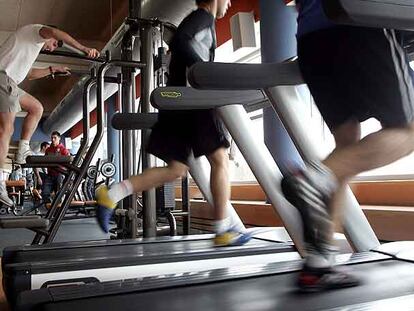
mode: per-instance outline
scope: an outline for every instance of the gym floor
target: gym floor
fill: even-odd
[[[78,241],[93,240],[108,239],[110,236],[102,232],[98,226],[94,218],[86,218],[88,219],[67,220],[63,222],[61,227],[58,232],[55,241],[60,242]],[[30,244],[34,236],[34,232],[26,229],[2,229],[0,232],[0,251],[2,252],[5,247],[26,244]],[[0,310],[5,311],[9,310],[8,305],[3,292],[2,286],[0,286]],[[1,270],[0,272],[0,279],[1,277]]]
[[[94,218],[88,218],[86,219],[68,220],[64,221],[58,231],[55,242],[60,242],[79,241],[92,240],[109,239],[109,235],[102,232],[98,226]],[[4,229],[0,231],[0,251],[2,252],[5,247],[26,244],[30,244],[35,234],[34,232],[26,229]]]

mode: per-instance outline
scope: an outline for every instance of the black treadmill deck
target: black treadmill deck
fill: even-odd
[[[392,260],[383,262],[363,264],[354,267],[355,272],[363,278],[364,284],[358,287],[314,294],[302,294],[297,292],[294,285],[298,273],[289,273],[273,276],[247,279],[186,287],[156,290],[147,292],[84,299],[77,301],[64,301],[45,305],[43,310],[51,310],[72,311],[80,306],[85,310],[144,310],[161,311],[168,310],[172,311],[193,310],[205,311],[210,310],[258,311],[263,310],[324,310],[383,299],[392,298],[404,295],[408,295],[414,293],[414,270],[412,264]]]
[[[414,294],[414,267],[412,263],[399,261],[380,254],[365,254],[351,260],[351,268],[362,278],[363,284],[358,287],[320,293],[308,294],[299,293],[295,287],[297,271],[300,267],[300,261],[288,263],[279,263],[222,269],[200,272],[198,276],[193,274],[172,277],[154,278],[147,280],[135,280],[136,291],[133,284],[121,291],[122,283],[117,283],[108,284],[108,290],[105,290],[105,284],[101,284],[102,292],[96,296],[99,287],[86,285],[75,289],[47,289],[23,293],[20,300],[21,306],[40,298],[46,294],[50,302],[44,302],[38,310],[71,310],[81,308],[85,310],[173,310],[238,310],[324,310]]]

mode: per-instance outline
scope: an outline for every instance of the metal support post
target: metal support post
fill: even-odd
[[[150,94],[154,88],[153,63],[153,39],[152,35],[154,27],[149,24],[143,24],[140,30],[141,46],[141,62],[146,63],[146,67],[141,71],[141,112],[146,113],[150,112]],[[156,202],[155,189],[143,192],[143,233],[144,237],[156,237]],[[152,161],[151,156],[146,152],[145,147],[147,144],[149,136],[149,130],[142,130],[141,147],[142,153],[142,171],[152,166]]]
[[[121,104],[122,108],[122,112],[130,113],[134,112],[134,104],[133,83],[135,83],[135,74],[134,76],[135,69],[133,68],[122,67],[121,71],[123,76],[122,91],[122,100]],[[122,131],[122,175],[123,179],[127,179],[133,175],[134,161],[133,138],[133,131]],[[123,200],[123,208],[128,209],[128,213],[130,220],[130,227],[129,238],[136,238],[138,235],[137,208],[137,198],[136,194],[131,195]],[[132,29],[129,29],[125,34],[122,42],[121,59],[125,61],[132,61],[132,54],[134,43],[134,38]]]

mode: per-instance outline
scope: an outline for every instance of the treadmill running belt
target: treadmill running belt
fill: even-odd
[[[75,261],[80,262],[94,258],[104,258],[109,261],[121,256],[124,258],[131,258],[154,257],[168,255],[188,254],[215,250],[212,240],[208,239],[203,240],[194,240],[182,241],[171,243],[155,243],[115,244],[104,247],[97,247],[93,246],[89,247],[58,248],[51,251],[46,248],[44,252],[40,249],[32,251],[15,252],[13,255],[6,255],[7,259],[2,262],[3,267],[10,263],[53,261]],[[244,247],[235,247],[231,250],[249,249],[270,247],[279,245],[292,246],[292,243],[278,243],[256,240],[252,240]],[[225,252],[230,248],[223,248],[218,250]]]
[[[312,294],[304,294],[297,292],[294,285],[297,277],[297,272],[291,272],[275,275],[194,285],[152,290],[122,294],[72,300],[57,301],[41,305],[35,310],[51,310],[72,311],[76,308],[86,310],[147,310],[159,311],[163,310],[178,311],[190,309],[202,311],[207,310],[235,310],[239,311],[250,310],[323,310],[409,295],[413,293],[414,287],[414,264],[395,260],[386,260],[374,262],[358,264],[351,267],[363,280],[363,284],[358,287]],[[233,273],[230,268],[229,274]]]

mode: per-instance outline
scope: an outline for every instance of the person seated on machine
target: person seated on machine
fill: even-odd
[[[232,228],[227,209],[227,203],[230,199],[229,166],[229,160],[227,152],[229,145],[224,126],[214,110],[202,111],[160,111],[158,123],[153,127],[147,151],[165,161],[169,166],[163,167],[151,168],[138,175],[113,185],[110,190],[105,186],[99,187],[96,194],[98,206],[97,213],[98,221],[101,227],[107,233],[109,229],[109,221],[118,202],[131,194],[141,192],[161,185],[186,175],[189,169],[187,160],[192,150],[195,157],[205,155],[211,165],[211,190],[213,195],[215,212],[215,245],[220,246],[245,244],[248,240],[248,236],[241,233]],[[216,45],[215,20],[224,16],[231,4],[230,0],[195,0],[198,8],[185,18],[179,26],[170,46],[171,52],[171,61],[169,67],[169,86],[187,86],[186,70],[195,63],[213,61]]]
[[[95,49],[86,47],[78,42],[68,34],[58,29],[42,25],[34,24],[30,24],[22,27],[10,35],[0,48],[0,202],[12,207],[13,203],[7,195],[3,170],[8,152],[10,139],[14,129],[13,125],[16,114],[22,110],[28,112],[22,125],[21,140],[20,138],[16,162],[23,165],[27,156],[31,154],[29,142],[34,132],[43,113],[43,108],[41,103],[35,98],[18,87],[19,84],[26,78],[33,80],[41,78],[58,73],[67,73],[69,68],[61,66],[53,66],[41,69],[32,67],[41,50],[54,51],[58,46],[59,39],[69,45],[85,52],[85,54],[92,58],[99,57],[99,52]]]
[[[47,173],[47,169],[45,168],[34,168],[35,179],[36,181],[36,185],[35,189],[37,190],[41,190],[43,185],[43,181],[46,179]],[[40,151],[36,154],[39,155],[44,155],[46,154],[46,150],[49,148],[50,144],[49,142],[43,141],[40,146]]]
[[[60,188],[64,178],[64,175],[57,170],[58,169],[48,168],[47,173],[43,182],[42,195],[44,204],[51,203],[51,194],[52,192],[56,193]],[[52,155],[69,156],[70,154],[66,147],[60,142],[61,138],[60,132],[54,131],[51,135],[51,144],[45,151],[45,155]]]
[[[406,53],[400,44],[396,32],[392,30],[336,25],[330,22],[324,13],[321,0],[296,0],[299,12],[298,23],[298,55],[299,67],[319,110],[332,133],[337,146],[330,155],[321,162],[308,163],[306,169],[293,172],[282,180],[282,189],[286,198],[299,210],[303,222],[306,255],[303,269],[299,277],[298,284],[301,289],[311,291],[355,286],[362,283],[357,276],[334,267],[335,247],[333,241],[334,223],[343,212],[345,188],[349,180],[358,174],[387,165],[411,153],[414,149],[414,91],[410,65]],[[361,139],[361,122],[374,117],[382,124],[382,129]]]

